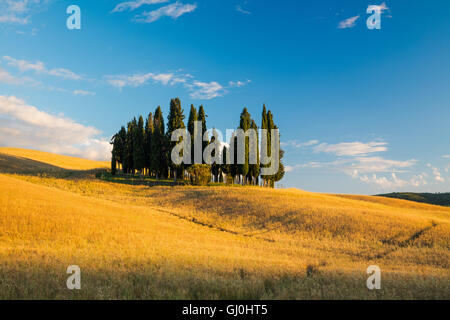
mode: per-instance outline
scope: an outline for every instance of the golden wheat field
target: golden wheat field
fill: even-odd
[[[0,148],[0,299],[450,299],[450,208],[377,197],[309,193],[295,189],[277,190],[252,187],[153,187],[115,183],[96,178],[94,169],[107,167],[108,163],[61,156],[30,150]],[[82,290],[68,290],[66,286],[66,268],[70,265],[79,265],[82,273]],[[381,290],[368,290],[366,268],[377,264],[381,269]]]

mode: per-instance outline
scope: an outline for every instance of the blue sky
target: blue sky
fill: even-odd
[[[263,102],[271,109],[280,128],[288,173],[280,185],[321,192],[370,194],[394,191],[450,191],[450,185],[450,24],[448,17],[450,1],[300,1],[140,0],[136,1],[104,0],[1,0],[0,5],[0,145],[32,148],[97,159],[108,156],[108,138],[134,115],[147,114],[160,104],[166,116],[170,98],[179,96],[187,115],[190,104],[205,106],[209,124],[223,131],[238,126],[240,113],[245,106],[259,124]],[[68,30],[66,8],[74,3],[81,8],[81,30]],[[368,5],[379,5],[382,9],[380,30],[369,30],[366,25]]]

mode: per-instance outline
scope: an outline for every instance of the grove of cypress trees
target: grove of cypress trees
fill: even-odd
[[[179,129],[185,129],[183,109],[179,98],[170,100],[170,111],[168,116],[167,131],[165,131],[164,117],[160,106],[156,108],[154,115],[150,112],[145,122],[141,115],[138,120],[134,118],[128,123],[126,129],[123,125],[119,132],[114,135],[111,140],[112,145],[111,172],[114,176],[121,165],[124,174],[134,174],[137,169],[145,174],[156,175],[157,179],[168,177],[169,167],[175,182],[178,177],[182,177],[186,164],[175,165],[169,158],[173,148],[182,140],[171,142],[172,131]],[[245,133],[250,129],[254,130],[250,135],[246,135],[239,143],[243,142],[244,152],[244,163],[238,165],[238,142],[236,134],[231,138],[229,148],[223,147],[220,151],[216,141],[216,130],[214,129],[210,141],[202,141],[202,156],[206,148],[212,157],[216,158],[216,153],[221,153],[218,161],[222,159],[222,163],[213,162],[211,166],[211,173],[217,183],[225,174],[234,184],[238,179],[240,183],[258,185],[262,168],[270,167],[271,164],[260,164],[260,158],[258,126],[245,107],[240,116],[239,128]],[[198,109],[191,105],[187,126],[187,130],[191,136],[192,164],[195,159],[194,147],[195,129],[195,121],[201,121],[201,135],[204,136],[207,130],[206,121],[207,116],[202,105]],[[271,158],[271,130],[278,129],[274,122],[272,112],[263,105],[261,129],[265,129],[268,134],[266,141],[267,145],[261,147],[267,149],[267,156]],[[285,170],[282,160],[284,152],[280,147],[279,154],[279,170],[273,175],[261,175],[264,186],[274,187],[276,182],[280,181],[285,176]],[[232,159],[227,159],[228,151],[232,151]],[[231,160],[232,164],[226,164]]]

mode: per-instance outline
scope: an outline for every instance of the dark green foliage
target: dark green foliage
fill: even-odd
[[[159,105],[156,110],[154,115],[153,126],[154,130],[151,142],[151,165],[154,170],[157,177],[159,178],[163,178],[167,177],[168,173],[168,164],[167,151],[168,147],[167,138],[165,134],[165,129],[163,115]]]
[[[450,193],[392,193],[388,194],[381,194],[376,196],[401,199],[423,203],[438,205],[443,206],[450,206]]]
[[[243,164],[239,164],[238,167],[238,174],[242,175],[243,181],[244,179],[243,184],[247,184],[247,176],[249,172],[249,137],[245,137],[245,163]],[[251,126],[251,116],[248,112],[247,108],[244,108],[241,114],[240,119],[240,123],[239,128],[243,130],[245,133]],[[235,148],[235,152],[236,154],[236,150]]]
[[[120,131],[113,136],[111,140],[112,147],[111,172],[114,176],[121,167],[123,174],[135,174],[136,170],[145,175],[154,176],[158,179],[168,178],[170,169],[171,175],[176,181],[177,177],[184,178],[185,169],[190,166],[185,164],[175,165],[170,160],[170,155],[173,149],[181,140],[171,142],[172,131],[179,129],[186,129],[184,122],[185,117],[179,97],[171,100],[166,132],[161,107],[157,107],[154,114],[150,113],[145,120],[145,124],[142,116],[129,122],[126,128],[122,126]],[[197,166],[189,171],[196,184],[207,184],[213,175],[215,182],[222,182],[226,176],[226,183],[234,183],[237,177],[243,177],[238,181],[243,184],[251,184],[258,185],[261,166],[259,156],[259,138],[257,124],[251,117],[248,111],[245,107],[240,116],[239,128],[246,132],[250,129],[256,130],[256,139],[252,141],[248,135],[244,141],[245,153],[245,163],[237,165],[237,137],[235,136],[229,141],[233,164],[227,164],[227,147],[220,150],[222,163],[214,163],[210,165]],[[195,107],[191,105],[187,126],[188,133],[195,138],[195,121],[201,121],[201,133],[203,137],[207,131],[206,120],[207,116],[203,106],[199,106],[198,113]],[[262,122],[261,128],[269,130],[276,129],[271,111],[266,112],[266,107],[263,105]],[[268,185],[272,186],[284,176],[284,167],[281,162],[284,152],[280,149],[280,170],[276,175],[262,177]],[[217,130],[213,129],[211,141],[202,141],[202,155],[209,143],[216,143]],[[256,164],[250,164],[250,150],[256,150]],[[210,156],[215,158],[218,148],[213,148]],[[192,164],[194,161],[194,148],[192,144]],[[268,139],[270,157],[270,133]]]
[[[207,116],[204,109],[203,105],[200,105],[198,113],[198,121],[201,121],[202,123],[202,138],[203,140],[204,135],[207,130],[206,120]],[[208,144],[209,144],[209,141],[202,141],[202,154],[203,152]]]
[[[123,168],[124,166],[124,172],[134,174],[133,153],[133,134],[134,128],[133,121],[128,123],[127,128],[125,144],[124,161]],[[134,118],[134,122],[135,124],[135,120]]]
[[[144,138],[144,123],[143,118],[144,117],[140,116],[138,122],[132,127],[134,128],[133,133],[133,157],[134,169],[141,171],[145,166],[145,161]]]
[[[219,178],[220,171],[221,167],[221,164],[214,161],[211,165],[211,172],[214,178],[214,182],[218,182]],[[213,128],[212,135],[211,139],[210,144],[212,144],[216,142],[216,136],[218,136],[218,135],[217,131]],[[213,150],[211,154],[212,157],[214,158],[216,155],[216,150]]]
[[[187,169],[187,170],[190,175],[191,179],[191,183],[195,185],[207,185],[211,180],[211,166],[204,164],[195,164],[191,166]]]
[[[267,176],[263,176],[263,178],[270,187],[274,187],[276,182],[280,181],[284,176],[285,175],[285,171],[283,163],[281,161],[284,155],[284,151],[281,148],[280,141],[278,143],[279,147],[280,145],[279,154],[279,168],[278,172],[274,175]],[[267,145],[268,156],[271,156],[271,130],[279,128],[274,124],[272,111],[271,113],[270,109],[267,113],[267,126],[268,134],[267,141],[268,147]],[[264,115],[265,107],[264,105],[263,112],[263,125],[265,124],[264,121]]]
[[[252,119],[250,128],[256,131],[257,138],[256,141],[256,145],[249,145],[249,149],[255,148],[257,153],[256,152],[257,158],[257,163],[255,164],[249,164],[249,171],[247,176],[253,185],[257,185],[260,172],[260,168],[259,147],[259,141],[258,128],[254,120],[253,121]]]
[[[111,173],[113,176],[116,175],[116,159],[113,151],[111,161]]]
[[[169,142],[170,147],[169,150],[172,150],[178,143],[182,141],[182,137],[177,141],[171,141],[172,132],[178,129],[185,129],[184,121],[183,121],[185,117],[183,113],[183,109],[181,107],[181,103],[179,98],[171,99],[170,105],[170,109],[168,117],[168,124],[167,139]],[[176,165],[170,160],[170,168],[173,173],[173,177],[176,182],[177,176],[182,176],[184,166],[182,165],[184,164]],[[181,150],[180,155],[181,156],[183,155]],[[170,152],[169,155],[170,158]]]
[[[145,164],[145,168],[147,168],[150,174],[154,172],[154,168],[152,167],[152,163],[151,159],[152,155],[152,138],[154,130],[153,118],[153,114],[149,112],[148,118],[147,116],[145,127],[144,142]]]
[[[189,133],[191,137],[191,164],[194,164],[194,142],[196,134],[194,130],[195,128],[194,124],[198,119],[197,111],[193,104],[192,106],[191,104],[190,112],[189,114],[187,128]]]

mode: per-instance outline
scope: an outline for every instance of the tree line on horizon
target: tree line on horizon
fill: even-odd
[[[279,149],[279,168],[277,173],[273,175],[260,175],[260,168],[268,165],[260,164],[259,153],[259,138],[257,133],[257,139],[258,156],[255,164],[250,164],[248,155],[249,149],[249,137],[245,137],[245,163],[239,164],[234,160],[232,165],[226,162],[227,148],[225,144],[220,151],[222,163],[213,162],[210,166],[204,163],[195,165],[193,151],[191,164],[175,164],[170,161],[170,153],[178,142],[171,140],[172,132],[178,129],[185,129],[193,138],[194,134],[194,123],[197,121],[201,122],[201,137],[207,132],[206,115],[203,105],[197,109],[191,104],[187,127],[184,123],[185,117],[179,97],[170,100],[169,114],[167,118],[167,130],[165,127],[163,113],[159,105],[154,113],[150,112],[144,123],[143,115],[134,118],[119,130],[111,139],[112,148],[111,173],[115,176],[119,169],[124,174],[133,175],[137,173],[158,179],[188,179],[200,173],[207,176],[207,182],[221,182],[230,184],[253,185],[259,185],[267,187],[274,187],[276,183],[284,177],[285,171],[281,160],[284,154],[283,150]],[[258,131],[258,126],[245,107],[241,114],[238,128],[246,132],[249,128]],[[270,135],[271,129],[278,129],[274,122],[272,112],[263,105],[261,129],[267,129]],[[215,131],[213,127],[211,138],[207,141],[202,141],[202,154],[206,147],[216,139]],[[267,138],[267,149],[270,157],[271,147],[270,149],[271,139]],[[235,138],[228,143],[236,143]],[[236,161],[236,151],[234,155]]]

